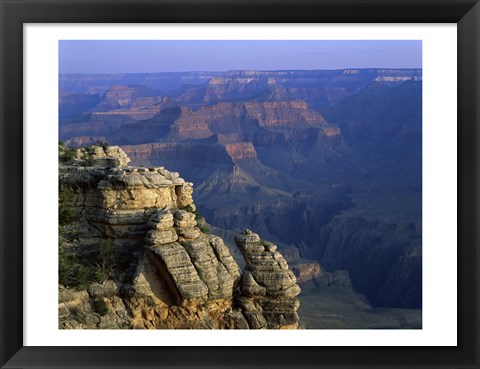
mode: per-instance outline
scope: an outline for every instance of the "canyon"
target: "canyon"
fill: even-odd
[[[61,75],[59,136],[66,146],[82,147],[101,142],[120,146],[136,168],[163,167],[182,173],[185,183],[194,183],[193,200],[213,233],[221,237],[240,269],[249,265],[236,246],[236,236],[248,229],[274,243],[289,265],[302,289],[300,296],[300,327],[325,328],[325,321],[316,325],[313,317],[318,296],[340,296],[339,300],[359,307],[362,313],[379,308],[393,308],[408,315],[407,323],[395,315],[386,326],[420,327],[422,300],[422,185],[422,71],[414,69],[349,69],[333,71],[256,71],[202,72],[143,75]],[[113,232],[113,226],[107,226],[101,232]],[[378,326],[365,319],[365,327]],[[302,311],[308,324],[302,325]],[[252,296],[258,306],[261,298]],[[136,243],[129,238],[122,243]]]

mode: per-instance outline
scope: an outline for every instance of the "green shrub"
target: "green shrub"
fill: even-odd
[[[75,308],[71,308],[70,311],[73,317],[78,323],[82,324],[86,324],[86,315],[84,311],[83,311],[78,307],[73,307]]]
[[[60,242],[59,245],[59,283],[65,286],[69,286],[71,285],[70,280],[73,270],[73,264],[71,260],[65,251],[63,246]]]
[[[67,230],[65,235],[66,237],[67,238],[72,241],[73,240],[78,239],[79,234],[78,229],[74,228]]]
[[[70,288],[74,288],[80,290],[84,289],[90,285],[92,281],[92,276],[91,272],[88,267],[79,263],[77,259],[74,255],[68,255],[61,247],[59,254],[59,283],[65,286]]]
[[[118,249],[115,246],[112,239],[104,239],[99,242],[98,252],[100,267],[101,271],[106,278],[113,277],[115,272],[118,253]]]
[[[135,256],[127,252],[120,254],[111,239],[104,239],[99,242],[97,252],[86,255],[81,255],[69,253],[61,242],[59,242],[59,283],[69,288],[74,288],[78,290],[85,289],[93,283],[102,283],[108,279],[116,279],[127,283],[132,276],[134,272],[128,273],[132,262]]]
[[[63,147],[62,145],[61,149],[62,147],[63,152],[60,153],[60,160],[65,163],[67,163],[71,161],[76,158],[77,154],[77,150],[73,148],[69,147]]]
[[[62,187],[59,192],[59,224],[64,225],[68,224],[75,220],[75,213],[73,207],[73,192],[70,188],[66,187]]]
[[[210,233],[210,231],[208,227],[202,224],[197,224],[197,226],[200,230],[202,232],[206,234]]]
[[[79,256],[68,253],[65,249],[63,244],[59,242],[59,283],[69,288],[73,288],[77,290],[84,290],[94,282],[101,283],[106,280],[107,276],[100,270],[99,266],[94,263],[90,256]]]
[[[187,205],[185,206],[181,206],[180,205],[179,210],[184,210],[189,212],[195,214],[195,219],[198,220],[202,219],[204,218],[202,214],[196,208],[195,211],[191,205]]]
[[[198,220],[202,219],[204,218],[202,214],[197,210],[199,209],[195,209],[193,212],[195,215],[195,219]]]
[[[107,277],[101,270],[95,269],[93,272],[92,276],[92,280],[93,282],[102,283],[107,279]]]
[[[103,299],[101,298],[95,298],[93,302],[93,306],[92,307],[94,311],[95,312],[102,316],[106,315],[109,311],[109,309],[107,305]]]
[[[187,205],[185,206],[181,206],[180,205],[179,210],[189,211],[187,212],[193,212],[193,209],[191,205]]]

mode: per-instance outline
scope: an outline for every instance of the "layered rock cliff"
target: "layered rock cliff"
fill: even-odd
[[[172,106],[175,102],[167,98],[151,98],[133,99],[131,88],[127,91],[111,91],[112,97],[105,99],[91,112],[87,122],[75,124],[60,125],[60,136],[65,139],[77,136],[99,135],[106,136],[109,143],[122,145],[158,142],[177,142],[203,139],[218,135],[220,143],[229,143],[249,141],[264,146],[274,143],[311,141],[309,143],[321,142],[338,144],[341,140],[341,133],[338,128],[327,123],[319,113],[311,109],[302,101],[224,102],[201,107],[197,111],[185,106]],[[156,104],[150,99],[160,99]],[[106,107],[112,107],[105,112]]]
[[[96,146],[71,152],[65,148],[61,149],[62,163],[59,168],[60,220],[61,285],[59,295],[59,328],[136,328],[255,329],[266,328],[295,329],[298,325],[298,287],[295,277],[274,245],[260,240],[258,235],[251,233],[239,235],[237,244],[245,258],[247,266],[243,273],[221,238],[210,234],[204,220],[198,213],[192,200],[192,184],[184,181],[177,172],[171,172],[162,167],[127,167],[129,159],[120,148]],[[79,283],[79,274],[94,276]]]
[[[299,300],[295,297],[301,292],[293,272],[289,270],[287,263],[274,244],[261,240],[259,236],[247,229],[243,234],[237,235],[235,241],[246,261],[246,267],[243,273],[240,289],[241,293],[238,300],[250,326],[254,328],[267,328],[296,329],[299,320],[296,312],[299,306]]]
[[[296,70],[274,71],[238,70],[230,71],[221,76],[215,77],[209,80],[206,86],[196,87],[197,93],[193,94],[191,90],[179,97],[179,101],[188,102],[204,102],[208,103],[233,100],[270,101],[287,100],[303,100],[315,107],[330,106],[355,93],[374,81],[387,85],[397,85],[408,80],[421,80],[422,76],[421,70],[415,69],[345,69],[343,70]]]

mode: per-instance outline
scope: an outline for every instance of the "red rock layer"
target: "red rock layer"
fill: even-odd
[[[233,160],[252,159],[256,159],[257,155],[255,148],[251,142],[242,142],[238,143],[231,143],[225,145],[228,154]]]

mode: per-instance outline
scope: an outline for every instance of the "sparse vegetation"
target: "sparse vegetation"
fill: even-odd
[[[77,150],[75,148],[69,147],[65,147],[63,141],[59,141],[59,147],[58,145],[59,153],[59,158],[61,162],[66,163],[70,162],[71,161],[76,158],[77,154]]]
[[[196,208],[195,211],[191,205],[187,205],[185,206],[180,206],[179,208],[180,210],[184,210],[189,212],[195,214],[195,219],[198,220],[202,219],[204,218],[202,214]]]
[[[103,298],[95,298],[93,301],[92,307],[94,311],[95,312],[100,315],[103,316],[109,313],[109,308],[105,302]]]
[[[88,166],[92,166],[94,161],[94,159],[92,154],[88,148],[82,148],[81,151],[82,149],[83,160],[84,160],[86,165]]]
[[[109,146],[108,143],[107,143],[103,141],[100,140],[96,142],[97,147],[98,146],[101,146],[105,152],[107,150]]]
[[[185,210],[183,211],[193,212],[193,208],[189,205],[185,206],[179,206],[179,210]]]
[[[204,219],[203,215],[197,210],[199,209],[195,209],[193,212],[195,215],[195,219],[197,220]]]
[[[116,280],[124,283],[128,283],[132,276],[130,267],[136,256],[128,252],[124,252],[120,253],[111,239],[104,239],[99,242],[98,247],[98,251],[87,254],[76,254],[67,250],[64,242],[72,231],[68,230],[65,235],[60,238],[64,241],[59,242],[59,283],[69,288],[74,288],[78,290],[85,289],[93,283],[102,283],[106,280]]]
[[[91,270],[87,264],[75,255],[68,253],[65,249],[64,245],[60,242],[59,245],[59,283],[67,287],[79,290],[84,289],[97,280],[97,276],[95,274],[95,270]]]
[[[197,224],[197,226],[200,230],[202,232],[206,234],[209,234],[210,233],[210,229],[208,227],[203,224]]]
[[[69,228],[65,233],[66,238],[71,241],[78,239],[79,237],[78,229],[76,228]]]
[[[59,225],[65,225],[75,220],[75,215],[73,207],[73,192],[70,188],[66,187],[61,187],[59,191]]]
[[[71,308],[70,311],[71,314],[76,321],[81,324],[86,324],[86,316],[85,312],[81,310],[78,306]]]
[[[153,298],[154,297],[148,296],[147,295],[144,299],[145,304],[149,307],[153,309],[154,308],[156,307],[156,304]]]
[[[179,210],[189,211],[188,212],[195,214],[195,220],[199,221],[203,221],[204,219],[203,215],[197,210],[199,209],[193,209],[192,205],[188,205],[184,206],[179,206]],[[208,234],[210,233],[210,229],[203,223],[198,222],[197,225],[201,232]]]
[[[100,271],[104,279],[106,279],[114,277],[114,273],[116,268],[116,264],[118,255],[118,250],[113,243],[112,239],[104,239],[99,242],[98,249],[98,255]]]

